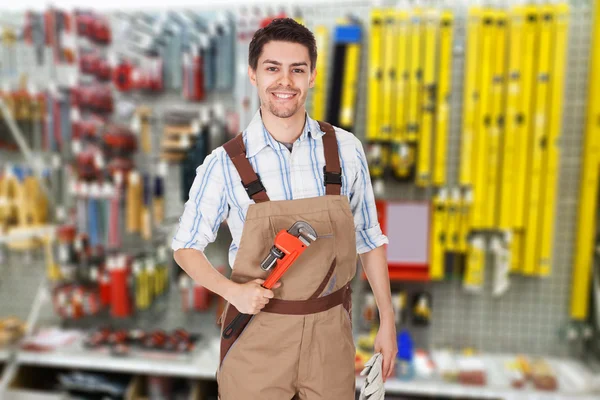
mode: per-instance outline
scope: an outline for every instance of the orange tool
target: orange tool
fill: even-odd
[[[274,244],[266,258],[261,262],[261,268],[265,271],[272,271],[261,286],[267,289],[271,289],[281,278],[289,268],[311,243],[317,239],[317,234],[310,224],[303,221],[297,221],[289,230],[281,230],[275,237]],[[227,339],[233,335],[240,326],[245,326],[252,315],[239,313],[223,331],[223,338]]]

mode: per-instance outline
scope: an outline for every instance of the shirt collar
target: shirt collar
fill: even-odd
[[[271,136],[264,126],[261,115],[260,110],[258,110],[249,124],[246,129],[245,141],[246,153],[246,157],[253,157],[265,147],[270,146],[275,149],[279,149],[283,146]],[[308,137],[315,139],[320,138],[324,133],[320,128],[318,122],[310,118],[307,112],[306,115],[306,122],[302,133],[297,140],[298,143],[304,140]]]

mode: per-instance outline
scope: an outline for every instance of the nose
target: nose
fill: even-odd
[[[292,81],[291,79],[290,72],[285,70],[281,73],[280,78],[278,81],[279,85],[284,86],[291,86]]]

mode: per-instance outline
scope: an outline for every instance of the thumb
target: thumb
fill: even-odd
[[[258,284],[261,285],[266,281],[262,279],[254,279],[253,283],[254,282]]]
[[[280,287],[281,286],[281,282],[277,282],[272,288],[272,289],[276,289]]]

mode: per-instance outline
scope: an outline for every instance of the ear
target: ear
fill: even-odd
[[[311,75],[309,82],[309,88],[313,88],[314,87],[315,79],[317,75],[317,69],[315,68]]]
[[[253,86],[257,87],[256,76],[256,71],[250,66],[248,66],[248,75]]]

